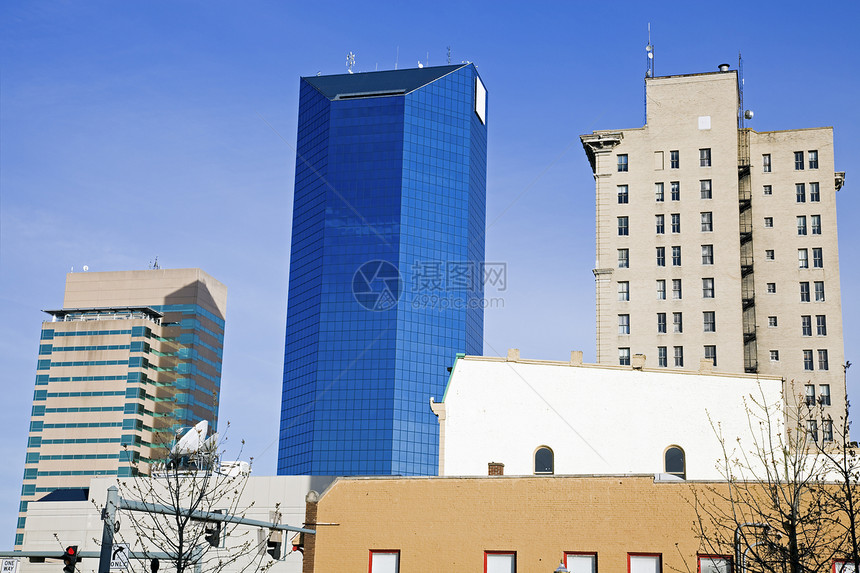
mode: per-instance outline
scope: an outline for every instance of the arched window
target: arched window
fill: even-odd
[[[554,474],[554,455],[552,450],[546,446],[541,446],[535,451],[534,458],[534,474]]]
[[[664,455],[664,471],[669,474],[674,475],[682,479],[686,479],[686,467],[684,450],[678,446],[674,445],[666,448]]]

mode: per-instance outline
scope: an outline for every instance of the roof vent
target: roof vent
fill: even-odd
[[[718,65],[718,68],[720,72],[728,72],[730,68],[730,64],[724,64],[726,63]]]

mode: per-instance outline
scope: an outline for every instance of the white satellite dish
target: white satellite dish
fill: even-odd
[[[421,68],[425,67],[423,65],[419,60],[418,65],[418,67]]]
[[[89,270],[89,267],[86,265],[83,266],[83,271],[86,272]]]
[[[174,446],[172,450],[173,454],[179,455],[195,453],[201,450],[206,441],[206,436],[208,432],[208,421],[203,420],[185,433]]]

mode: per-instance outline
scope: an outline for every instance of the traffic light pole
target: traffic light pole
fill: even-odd
[[[108,489],[106,503],[102,513],[103,526],[102,541],[99,559],[99,573],[109,573],[110,569],[111,554],[113,549],[113,545],[116,519],[116,511],[121,499],[118,490],[116,486],[112,486]]]

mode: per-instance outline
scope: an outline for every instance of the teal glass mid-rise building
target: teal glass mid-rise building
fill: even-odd
[[[428,405],[431,397],[441,401],[450,367],[458,353],[481,354],[483,345],[483,285],[486,217],[487,93],[474,65],[461,65],[301,78],[278,473],[306,475],[435,475],[438,467],[438,422]]]

